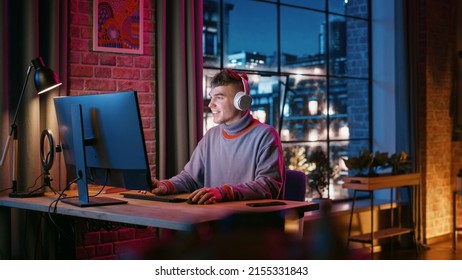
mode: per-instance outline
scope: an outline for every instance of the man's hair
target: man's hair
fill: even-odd
[[[248,80],[248,76],[244,73],[240,74],[237,72],[231,69],[223,69],[223,70],[219,72],[212,78],[211,83],[212,88],[219,86],[234,84],[238,89],[240,89],[244,90],[242,82],[242,78]]]

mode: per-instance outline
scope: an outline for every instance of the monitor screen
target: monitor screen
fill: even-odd
[[[68,182],[75,180],[78,185],[79,199],[66,199],[62,201],[84,207],[105,204],[113,204],[101,197],[89,197],[87,184],[122,187],[127,189],[146,190],[151,189],[151,178],[137,96],[136,91],[123,92],[55,97],[54,102],[58,122],[60,139],[65,161]],[[125,203],[122,199],[119,203]]]

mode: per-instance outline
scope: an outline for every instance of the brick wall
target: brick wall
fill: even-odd
[[[154,51],[155,47],[154,26],[154,12],[153,1],[144,0],[144,37],[143,54],[126,54],[120,53],[98,52],[92,50],[93,38],[92,28],[93,24],[93,0],[72,0],[70,7],[69,44],[68,95],[82,95],[90,93],[99,93],[132,90],[136,90],[138,94],[148,156],[151,168],[151,174],[156,174],[154,165],[155,153],[155,63]]]
[[[82,239],[77,242],[76,255],[76,259],[104,259],[108,260],[123,259],[148,259],[152,258],[157,246],[159,245],[157,231],[152,228],[148,228],[123,227],[119,229],[103,229],[87,232]]]
[[[424,197],[425,229],[426,240],[450,234],[452,226],[452,195],[451,191],[455,182],[455,170],[461,163],[459,158],[462,154],[460,143],[452,142],[452,120],[449,113],[451,96],[453,90],[454,64],[455,59],[456,9],[457,2],[453,0],[448,1],[428,0],[421,0],[420,5],[424,29],[422,34],[426,34],[421,39],[421,44],[425,44],[425,52],[421,64],[424,68],[425,83],[421,88],[422,97],[425,96],[424,109],[426,113],[424,119],[419,125],[419,129],[426,132],[424,138],[420,140],[423,157],[422,165],[424,174],[423,193]]]
[[[93,0],[72,0],[70,5],[69,34],[68,95],[82,95],[92,93],[100,93],[133,90],[137,91],[142,119],[148,157],[151,169],[151,174],[155,175],[155,167],[154,163],[155,155],[155,62],[154,51],[155,47],[154,24],[154,1],[144,0],[144,37],[143,54],[129,54],[92,51]],[[77,259],[135,259],[146,258],[156,245],[157,236],[155,231],[149,228],[143,229],[127,227],[118,229],[101,229],[87,232],[81,241],[77,242],[76,255]]]

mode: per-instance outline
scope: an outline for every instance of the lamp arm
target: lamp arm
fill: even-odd
[[[5,146],[4,147],[0,161],[0,166],[3,166],[4,164],[5,159],[6,155],[8,152],[8,150],[13,138],[12,139],[12,134],[11,134],[9,135],[8,135]]]
[[[11,129],[7,138],[4,149],[3,148],[2,156],[0,160],[0,166],[3,166],[5,159],[7,152],[8,154],[8,149],[13,139],[13,135],[15,139],[17,137],[16,132],[17,128],[16,126],[16,122],[20,108],[20,107],[25,90],[30,74],[31,70],[33,66],[29,65],[27,72],[26,78],[23,84],[23,85],[15,113],[11,127]]]
[[[26,78],[23,85],[20,96],[18,102],[16,110],[11,127],[10,136],[13,134],[14,127],[16,124],[16,122],[20,107],[27,83],[30,75],[31,70],[33,66],[31,65],[28,66]]]

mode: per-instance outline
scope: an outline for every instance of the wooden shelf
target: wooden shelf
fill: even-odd
[[[343,188],[356,190],[371,191],[381,189],[386,189],[400,187],[405,186],[420,185],[420,173],[410,173],[412,174],[392,175],[385,175],[374,177],[345,177],[344,180]]]
[[[410,228],[403,228],[398,227],[394,228],[389,228],[376,231],[373,234],[373,239],[379,239],[397,236],[409,233],[413,233],[414,230]],[[351,241],[363,243],[371,243],[372,245],[371,234],[369,233],[365,234],[350,236],[349,240]]]

